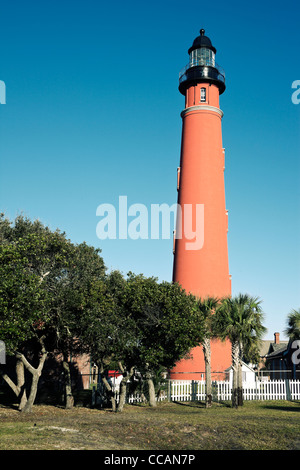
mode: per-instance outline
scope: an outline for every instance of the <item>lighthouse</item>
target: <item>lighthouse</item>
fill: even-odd
[[[182,133],[180,163],[177,172],[178,205],[177,222],[174,243],[173,282],[177,282],[187,291],[202,299],[209,296],[220,298],[231,295],[231,278],[229,272],[227,234],[228,230],[228,212],[226,208],[224,175],[225,163],[225,150],[222,143],[222,123],[223,113],[220,108],[219,97],[225,92],[225,72],[216,62],[216,49],[202,28],[188,51],[189,61],[179,74],[179,91],[185,98],[185,107],[181,113],[182,123]],[[190,358],[181,361],[172,369],[171,378],[201,380],[200,373],[205,371],[202,347],[198,346],[191,351]],[[231,365],[231,351],[230,344],[212,340],[211,348],[212,352],[211,359],[212,372],[221,372]],[[195,227],[199,227],[201,222],[201,238],[199,233],[200,243],[191,243],[191,233],[197,234]],[[184,227],[190,227],[188,234]]]

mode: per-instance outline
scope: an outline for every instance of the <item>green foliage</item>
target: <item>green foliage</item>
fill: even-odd
[[[296,310],[294,309],[288,314],[287,319],[287,326],[285,330],[285,334],[288,336],[291,341],[300,339],[300,309]]]
[[[214,320],[214,327],[219,336],[224,340],[227,336],[232,342],[236,341],[242,343],[246,351],[255,340],[260,339],[267,329],[263,325],[263,312],[261,306],[261,302],[258,298],[252,297],[246,294],[239,294],[238,296],[231,298],[225,298],[218,308]]]
[[[207,338],[216,336],[217,333],[214,330],[214,314],[219,305],[219,301],[218,298],[212,297],[208,297],[201,299],[201,297],[198,301],[198,305],[199,311],[200,311],[203,318],[203,322],[205,333],[205,337],[208,337]]]
[[[116,272],[104,278],[106,280],[99,280],[94,283],[89,292],[89,296],[85,298],[85,303],[83,309],[84,314],[79,321],[78,325],[81,329],[77,334],[85,346],[86,350],[91,356],[94,361],[99,364],[104,362],[108,364],[112,361],[117,361],[121,359],[124,348],[129,346],[130,342],[130,321],[124,316],[117,300],[119,295],[122,295],[122,288],[119,292],[111,277],[117,278]],[[119,277],[117,281],[122,283],[123,278]]]
[[[79,340],[81,320],[83,315],[83,309],[89,305],[95,285],[105,278],[105,269],[103,259],[99,256],[100,251],[88,246],[84,243],[77,245],[72,244],[60,230],[52,231],[37,221],[32,222],[28,219],[21,216],[16,219],[14,225],[0,214],[0,337],[6,344],[7,350],[12,353],[23,348],[33,338],[38,338],[42,333],[46,338],[45,343],[48,350],[58,349],[67,353],[79,350],[82,345]]]
[[[20,215],[13,224],[0,215],[0,259],[1,263],[0,298],[1,319],[0,324],[0,336],[7,344],[9,351],[13,352],[22,348],[26,342],[43,334],[46,338],[45,343],[48,351],[57,350],[64,354],[89,352],[95,361],[121,361],[129,367],[133,366],[154,371],[162,367],[170,368],[202,339],[204,331],[202,317],[197,306],[196,298],[187,294],[179,285],[165,282],[160,283],[154,278],[149,278],[131,273],[125,279],[118,270],[106,275],[103,260],[100,255],[100,251],[84,244],[74,245],[58,230],[52,231],[37,221],[32,222]]]
[[[9,355],[38,334],[42,322],[46,321],[47,315],[47,308],[48,296],[39,275],[33,271],[28,254],[27,248],[40,250],[40,245],[38,240],[27,237],[24,239],[19,239],[16,243],[0,245],[0,339],[6,343],[6,350]]]
[[[170,368],[192,348],[201,342],[203,335],[203,322],[198,310],[196,298],[188,294],[177,284],[165,282],[160,283],[154,278],[147,278],[142,275],[135,275],[129,272],[125,290],[125,301],[123,307],[128,315],[135,323],[136,338],[134,350],[135,365],[141,370],[149,369],[154,371],[161,367]]]

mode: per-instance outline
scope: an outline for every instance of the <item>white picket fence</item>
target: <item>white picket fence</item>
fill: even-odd
[[[243,394],[244,400],[300,400],[300,380],[284,380],[262,381],[258,380],[249,387],[246,382],[243,385]],[[179,380],[171,380],[169,384],[169,400],[174,401],[200,401],[205,400],[205,381]],[[231,383],[228,381],[212,381],[212,390],[213,400],[218,401],[227,401],[231,400]]]
[[[257,380],[250,385],[243,382],[243,394],[244,400],[300,400],[300,380]],[[193,401],[204,401],[206,396],[205,391],[205,380],[169,380],[167,390],[163,391],[157,401],[176,401],[180,402]],[[212,381],[212,391],[213,401],[230,401],[232,390],[230,381]],[[141,403],[145,402],[145,396],[141,393],[136,393],[126,397],[126,402],[131,404],[136,403]],[[99,396],[96,396],[96,387],[93,388],[94,396],[93,400],[94,404],[99,402]],[[119,397],[117,389],[114,396],[118,402]]]

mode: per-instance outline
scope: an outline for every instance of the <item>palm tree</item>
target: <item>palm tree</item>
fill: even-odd
[[[263,313],[261,307],[261,302],[258,298],[252,297],[247,294],[240,294],[233,298],[224,298],[216,314],[215,323],[215,327],[220,338],[224,340],[228,337],[232,345],[232,363],[233,373],[232,396],[232,406],[236,407],[243,404],[242,373],[242,359],[245,352],[250,349],[250,345],[256,344],[266,330],[262,323],[263,317]]]
[[[284,332],[289,338],[292,341],[300,339],[300,309],[296,310],[294,309],[288,314],[287,321],[287,326]]]
[[[204,355],[205,367],[205,396],[206,394],[205,402],[206,408],[211,407],[212,401],[211,369],[211,347],[210,340],[213,335],[212,322],[212,316],[218,304],[218,299],[212,297],[208,297],[203,300],[199,299],[198,304],[199,309],[202,314],[204,322],[205,333],[204,334],[204,338],[202,342],[202,346]]]

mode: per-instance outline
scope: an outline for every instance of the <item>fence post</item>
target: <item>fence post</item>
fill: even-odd
[[[191,400],[194,401],[196,400],[196,392],[195,388],[197,384],[196,383],[194,380],[192,380],[191,385]]]
[[[290,384],[290,380],[288,379],[285,380],[286,390],[286,399],[290,401],[291,399]]]
[[[218,402],[219,400],[219,391],[218,382],[215,380],[213,380],[211,384],[212,394],[212,401],[214,402]]]
[[[95,406],[95,402],[96,388],[94,385],[92,388],[92,393],[91,406],[93,407]]]

